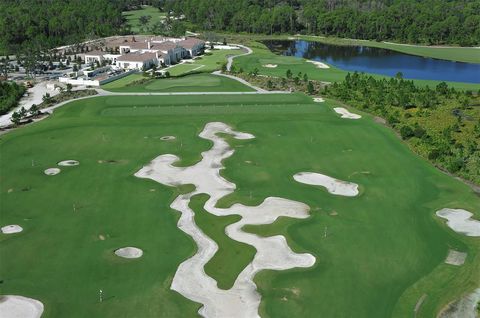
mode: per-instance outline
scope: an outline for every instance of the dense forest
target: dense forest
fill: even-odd
[[[345,81],[326,87],[324,93],[329,96],[371,113],[376,114],[384,118],[417,153],[430,160],[443,169],[461,176],[480,185],[480,150],[479,146],[480,136],[480,96],[475,96],[470,92],[460,92],[448,87],[445,83],[439,84],[436,88],[420,87],[414,85],[413,81],[403,80],[400,75],[396,78],[378,80],[364,74],[355,73],[347,76]]]
[[[17,106],[19,99],[25,94],[26,88],[22,85],[18,85],[14,82],[0,81],[0,115],[6,114],[9,110]]]
[[[44,49],[71,43],[76,43],[89,38],[106,36],[121,33],[123,25],[122,6],[114,1],[107,0],[3,0],[0,3],[0,55],[4,52],[12,53],[27,49]]]
[[[184,14],[189,21],[195,23],[200,29],[272,34],[279,33],[299,33],[376,40],[387,40],[412,43],[476,45],[480,43],[480,0],[458,0],[454,1],[440,0],[300,0],[167,0],[164,9],[177,15]]]
[[[187,21],[202,30],[212,30],[271,34],[284,33],[298,33],[366,39],[385,40],[413,43],[473,45],[480,43],[480,0],[458,0],[454,1],[440,0],[270,0],[74,0],[1,0],[0,8],[0,55],[34,48],[36,50],[74,43],[93,38],[128,33],[129,30],[121,11],[137,9],[144,4],[152,5],[177,16],[185,15]]]

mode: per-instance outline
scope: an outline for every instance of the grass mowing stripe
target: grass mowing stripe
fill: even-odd
[[[264,104],[258,105],[215,105],[217,106],[210,105],[180,106],[162,106],[154,107],[150,106],[126,107],[109,108],[102,111],[101,116],[108,116],[116,117],[120,116],[148,116],[171,115],[183,115],[187,116],[199,114],[314,114],[324,112],[326,108],[317,105],[307,104],[283,105],[278,105],[272,104],[268,105]]]

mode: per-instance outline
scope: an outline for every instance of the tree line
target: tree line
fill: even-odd
[[[81,42],[89,38],[102,37],[121,33],[125,27],[122,15],[122,4],[107,0],[1,0],[0,5],[0,55],[11,54],[27,50],[43,50],[63,45]]]
[[[413,0],[254,0],[167,0],[163,9],[178,16],[184,14],[188,21],[195,23],[199,29],[271,34],[286,33],[296,33],[333,36],[383,41],[388,40],[407,43],[475,45],[480,43],[480,2],[476,0],[459,0],[455,1],[435,0],[417,1]]]
[[[434,88],[416,86],[412,81],[404,80],[400,73],[396,78],[386,79],[377,79],[365,74],[355,73],[346,75],[345,81],[332,84],[324,89],[324,93],[328,96],[342,101],[355,107],[380,116],[419,154],[430,160],[443,169],[461,176],[466,179],[480,184],[480,126],[480,96],[475,96],[470,92],[457,91],[443,82],[439,84]]]
[[[16,84],[15,82],[0,81],[0,115],[6,114],[11,109],[17,106],[19,100],[24,94],[26,90],[25,86]]]

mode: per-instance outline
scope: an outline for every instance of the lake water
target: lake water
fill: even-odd
[[[284,55],[300,57],[312,60],[324,62],[343,70],[378,74],[390,76],[394,76],[399,72],[403,73],[404,78],[415,79],[449,81],[473,83],[480,83],[480,64],[457,62],[442,60],[411,55],[385,49],[362,46],[340,46],[300,40],[271,40],[262,42],[271,50],[276,53]]]

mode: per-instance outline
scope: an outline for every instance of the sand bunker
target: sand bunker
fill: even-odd
[[[57,163],[59,164],[57,165],[62,166],[76,166],[80,164],[78,161],[74,160],[65,160]]]
[[[331,67],[326,64],[318,61],[308,60],[306,61],[313,64],[318,68],[324,69],[328,69]]]
[[[40,318],[44,310],[44,306],[41,302],[34,299],[29,298],[21,296],[13,295],[7,295],[3,296],[0,296],[0,316],[3,318]]]
[[[448,305],[446,309],[441,312],[438,316],[438,318],[478,318],[477,312],[478,314],[477,308],[480,301],[480,288],[477,289],[458,300]]]
[[[1,232],[4,234],[11,234],[18,233],[23,231],[23,228],[21,226],[17,225],[8,225],[1,228]]]
[[[467,253],[457,251],[453,250],[449,250],[449,253],[445,261],[446,264],[455,265],[455,266],[459,266],[463,265],[466,259],[467,255]]]
[[[358,195],[358,184],[352,183],[345,181],[339,180],[322,174],[311,172],[301,172],[294,175],[293,178],[298,182],[311,185],[317,185],[325,187],[329,193],[336,195],[347,196],[351,197]]]
[[[174,140],[177,138],[174,136],[162,136],[164,137],[160,137],[160,140],[165,141]]]
[[[114,253],[118,256],[125,258],[130,258],[128,259],[135,258],[139,258],[143,255],[143,251],[141,249],[134,247],[126,247],[122,248],[116,249]]]
[[[313,101],[319,103],[325,102],[325,100],[324,99],[320,97],[315,97],[317,98],[313,98]]]
[[[444,208],[444,209],[437,211],[436,215],[440,217],[448,220],[447,225],[453,230],[458,233],[466,234],[466,236],[479,237],[480,235],[480,221],[470,218],[474,215],[470,212],[462,209],[454,209]]]
[[[349,112],[348,110],[342,107],[337,107],[333,109],[335,110],[334,111],[339,114],[342,115],[341,118],[354,119],[359,119],[363,116]]]
[[[220,176],[220,170],[224,169],[221,161],[233,155],[234,151],[225,140],[215,134],[229,134],[238,139],[253,139],[254,135],[233,131],[226,123],[214,122],[206,125],[199,137],[213,141],[213,148],[202,153],[202,160],[193,166],[185,167],[176,167],[172,165],[180,159],[176,156],[169,154],[159,156],[134,175],[140,178],[145,178],[174,187],[185,184],[193,184],[197,188],[192,192],[180,195],[172,202],[171,207],[181,213],[177,226],[193,238],[198,248],[196,254],[182,263],[178,268],[173,279],[171,288],[189,299],[203,304],[198,313],[204,317],[259,317],[258,310],[261,298],[252,279],[260,271],[265,269],[276,270],[283,270],[299,267],[311,267],[315,262],[315,257],[306,253],[300,254],[292,251],[283,236],[262,237],[241,231],[243,226],[250,224],[271,224],[279,217],[305,218],[309,216],[309,207],[303,203],[275,197],[266,198],[259,206],[247,206],[240,204],[235,204],[229,208],[223,209],[215,207],[218,200],[233,192],[237,186]],[[228,226],[224,231],[230,238],[253,246],[257,251],[252,262],[246,266],[236,279],[231,289],[227,290],[219,289],[216,281],[205,273],[204,267],[215,254],[218,249],[217,244],[198,227],[194,220],[194,211],[189,208],[191,197],[204,192],[210,196],[204,207],[206,211],[217,216],[240,215],[242,220]]]
[[[55,175],[59,174],[61,170],[58,168],[49,168],[44,171],[45,174],[51,176],[51,175]]]
[[[275,64],[266,64],[261,66],[264,66],[262,67],[269,68],[275,68],[279,65]]]

